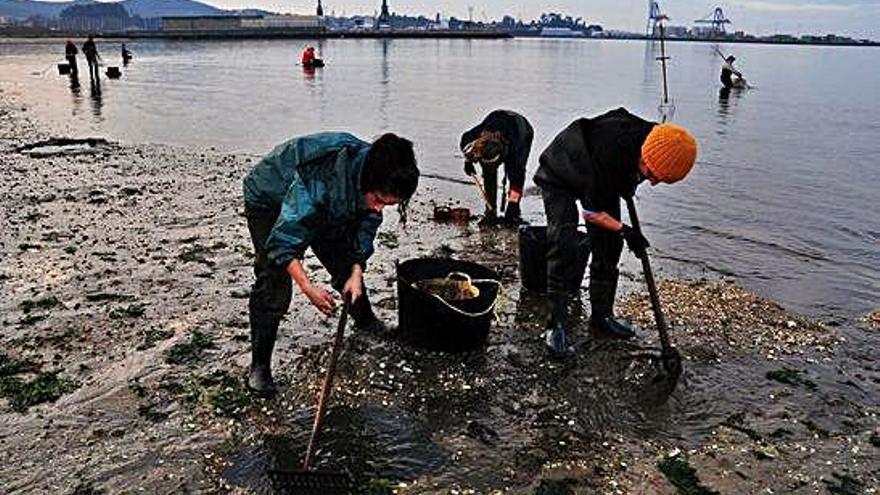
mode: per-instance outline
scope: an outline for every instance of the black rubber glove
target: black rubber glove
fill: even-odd
[[[466,175],[471,176],[476,174],[476,171],[473,162],[469,161],[465,161],[464,166],[464,171]]]
[[[646,251],[650,244],[648,240],[639,232],[635,231],[631,226],[624,225],[620,231],[630,250],[639,258],[646,256]]]
[[[521,220],[521,213],[520,204],[517,202],[508,202],[506,205],[506,209],[504,219],[505,224],[513,226],[520,224]]]

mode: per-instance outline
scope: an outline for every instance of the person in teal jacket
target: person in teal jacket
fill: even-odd
[[[298,137],[281,144],[257,163],[244,179],[245,214],[255,251],[254,271],[256,278],[249,299],[252,357],[248,380],[249,386],[258,396],[271,397],[276,391],[271,372],[271,357],[280,321],[288,309],[292,295],[292,279],[315,308],[329,316],[336,306],[333,296],[320,286],[312,284],[301,263],[308,248],[331,274],[331,287],[352,300],[351,313],[357,329],[380,332],[386,328],[372,310],[363,281],[363,273],[374,250],[374,240],[383,218],[382,213],[385,206],[397,205],[404,223],[408,203],[417,188],[419,175],[412,142],[391,133],[383,135],[370,144],[348,133],[327,132]]]

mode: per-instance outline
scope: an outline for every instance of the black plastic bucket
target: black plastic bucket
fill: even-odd
[[[109,78],[113,79],[117,79],[121,77],[121,72],[118,66],[109,66],[106,70],[106,76]]]
[[[527,290],[545,294],[547,290],[547,255],[548,249],[547,226],[521,226],[519,232],[519,269],[522,286]],[[570,272],[572,276],[567,290],[574,291],[580,287],[589,257],[591,245],[589,235],[585,232],[578,230],[578,255],[576,264],[572,267]]]
[[[499,275],[490,269],[475,263],[444,258],[419,258],[397,264],[399,331],[404,340],[415,346],[434,351],[451,352],[462,352],[477,349],[485,345],[494,319],[494,307],[500,295]],[[473,299],[458,301],[445,301],[414,286],[418,281],[446,277],[455,272],[463,273],[470,276],[480,291],[479,296]],[[482,279],[497,282],[480,282]]]
[[[59,75],[67,75],[71,73],[71,68],[70,64],[66,63],[61,63],[57,64]]]

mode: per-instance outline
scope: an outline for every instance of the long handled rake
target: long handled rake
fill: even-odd
[[[674,384],[682,372],[682,359],[680,353],[673,347],[669,337],[669,332],[666,320],[663,314],[653,273],[647,253],[640,257],[646,283],[648,287],[652,308],[661,344],[661,361],[663,369],[668,375],[662,379],[672,379]],[[640,223],[633,198],[629,197],[626,201],[632,227],[636,232],[641,233]]]
[[[282,493],[296,495],[345,495],[354,492],[353,482],[349,476],[343,473],[327,472],[316,471],[312,469],[312,461],[316,452],[317,440],[320,433],[331,393],[338,357],[341,351],[348,312],[351,306],[350,295],[346,295],[329,360],[327,370],[319,397],[312,431],[301,470],[276,470],[271,472],[276,482],[276,487]]]

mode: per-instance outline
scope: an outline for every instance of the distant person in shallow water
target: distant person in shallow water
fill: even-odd
[[[78,69],[77,58],[78,50],[75,44],[71,40],[67,40],[65,47],[65,57],[70,67],[70,72],[71,76],[76,77],[78,74]]]
[[[93,35],[89,34],[87,41],[82,45],[82,51],[87,61],[89,69],[90,77],[91,79],[95,80],[99,79],[99,66],[98,64],[99,56]]]
[[[303,51],[301,58],[301,64],[306,67],[311,67],[313,64],[316,57],[314,48],[308,45]]]
[[[123,43],[121,47],[121,54],[124,65],[127,62],[133,58],[132,54],[127,48],[125,44]]]
[[[741,73],[735,69],[733,64],[736,59],[731,55],[726,58],[722,64],[721,69],[721,74],[720,79],[725,88],[740,88],[745,87],[745,81]],[[735,75],[737,79],[733,79]]]
[[[318,58],[317,57],[315,48],[311,46],[307,46],[304,50],[302,54],[301,61],[301,65],[306,68],[324,67],[324,63],[322,59]]]
[[[271,397],[276,391],[271,372],[271,358],[279,324],[291,303],[293,281],[312,305],[325,315],[330,315],[337,303],[331,294],[311,281],[302,262],[309,248],[330,274],[332,288],[353,301],[350,310],[357,330],[382,333],[386,326],[374,314],[363,283],[363,274],[374,251],[374,239],[383,220],[383,208],[397,204],[401,219],[405,220],[407,206],[418,185],[419,173],[411,141],[388,133],[369,143],[347,133],[328,132],[294,138],[278,146],[255,165],[244,180],[245,216],[255,252],[254,269],[256,280],[251,291],[249,305],[252,357],[248,380],[249,388],[261,397]]]

